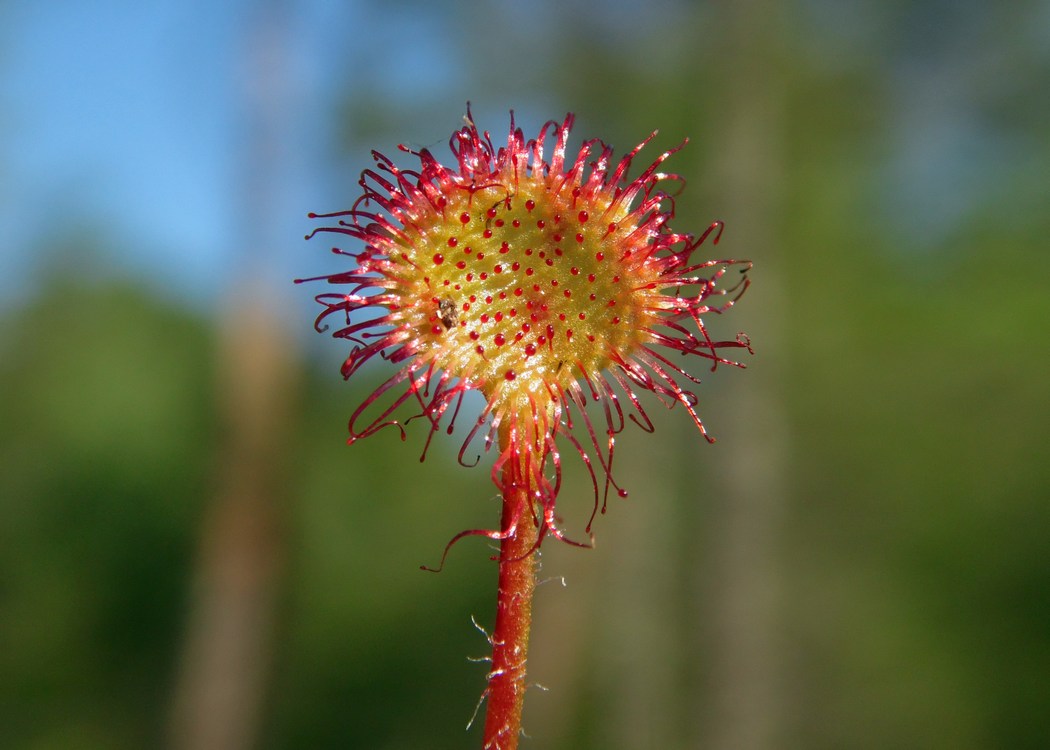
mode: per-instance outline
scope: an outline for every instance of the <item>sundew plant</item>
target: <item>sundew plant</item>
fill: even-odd
[[[751,348],[745,334],[723,341],[709,335],[703,317],[728,311],[748,286],[749,261],[702,259],[700,248],[718,243],[723,225],[715,221],[697,235],[675,231],[674,191],[683,185],[680,177],[659,170],[677,148],[662,153],[632,178],[632,165],[652,136],[618,160],[602,140],[586,140],[574,155],[566,153],[574,116],[547,123],[528,141],[512,117],[506,144],[499,147],[475,126],[468,107],[465,125],[451,136],[452,165],[442,164],[428,149],[398,148],[419,163],[407,170],[379,152],[360,179],[362,193],[348,210],[310,216],[325,223],[309,236],[333,236],[340,242],[332,251],[347,258],[347,270],[303,281],[325,281],[338,290],[316,295],[321,309],[314,326],[352,344],[341,373],[348,379],[375,357],[389,361],[389,374],[349,417],[350,444],[386,427],[405,432],[418,424],[426,433],[425,446],[438,431],[452,432],[457,419],[469,422],[459,461],[470,466],[481,450],[494,456],[490,474],[503,499],[499,525],[460,532],[448,544],[476,534],[499,542],[497,607],[485,700],[484,749],[512,750],[519,740],[537,550],[547,536],[575,545],[589,546],[560,528],[556,511],[565,457],[575,457],[589,475],[594,492],[594,517],[612,491],[626,497],[613,475],[615,439],[629,421],[652,433],[653,425],[637,395],[643,391],[687,412],[702,436],[711,442],[698,411],[697,379],[689,361],[743,367],[729,353]],[[480,414],[462,411],[464,395],[473,389],[485,398]]]

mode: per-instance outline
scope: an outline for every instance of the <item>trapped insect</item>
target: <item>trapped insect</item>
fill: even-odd
[[[458,315],[455,302],[450,298],[446,297],[441,299],[438,304],[439,317],[446,330],[450,329],[458,323]]]

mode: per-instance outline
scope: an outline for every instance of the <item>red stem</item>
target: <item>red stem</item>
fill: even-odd
[[[537,541],[538,529],[529,500],[530,495],[524,467],[528,462],[522,457],[512,457],[504,465],[502,477],[504,491],[501,530],[511,533],[501,542],[499,569],[497,611],[493,636],[492,669],[486,691],[487,711],[484,733],[484,750],[516,750],[520,734],[522,707],[526,686],[526,665],[535,577],[536,557],[534,547]]]

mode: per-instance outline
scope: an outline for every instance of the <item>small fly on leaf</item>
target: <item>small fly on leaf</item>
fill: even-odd
[[[450,298],[446,297],[441,299],[438,304],[439,318],[446,329],[450,329],[458,323],[458,316],[455,302]]]

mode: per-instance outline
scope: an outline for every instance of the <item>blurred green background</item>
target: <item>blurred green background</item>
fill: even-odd
[[[632,493],[597,521],[594,551],[545,544],[530,668],[524,748],[1050,748],[1050,297],[1047,293],[1050,217],[1050,6],[1046,2],[978,3],[796,0],[792,2],[461,2],[152,4],[0,2],[0,599],[0,748],[66,748],[463,748],[479,746],[478,728],[464,731],[484,684],[484,634],[492,620],[496,570],[484,542],[457,545],[441,575],[422,573],[457,530],[496,524],[498,506],[486,467],[458,467],[455,440],[438,441],[421,465],[422,429],[344,445],[347,416],[383,375],[377,367],[344,384],[337,373],[345,348],[312,332],[312,289],[289,280],[336,269],[323,239],[303,244],[307,212],[349,208],[371,147],[393,156],[398,142],[444,150],[470,99],[476,121],[501,141],[511,107],[528,134],[570,109],[577,113],[576,141],[601,136],[623,153],[659,127],[650,157],[688,136],[691,144],[667,165],[690,182],[678,201],[676,228],[697,232],[717,217],[728,224],[717,253],[754,260],[753,287],[732,314],[711,324],[722,335],[747,330],[756,348],[747,370],[706,375],[700,410],[718,444],[706,446],[681,411],[652,406],[656,435],[628,429],[617,445],[617,478]],[[582,530],[591,503],[585,471],[570,460],[562,500],[567,528]]]

